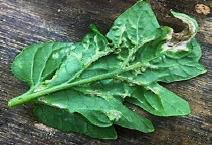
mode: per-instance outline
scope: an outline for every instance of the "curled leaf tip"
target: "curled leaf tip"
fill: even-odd
[[[172,32],[171,33],[172,37],[169,39],[168,40],[163,46],[164,51],[171,51],[175,52],[180,51],[188,51],[187,45],[196,34],[198,32],[199,28],[199,27],[196,20],[185,14],[172,11],[171,10],[172,15],[177,18],[181,20],[182,22],[186,24],[186,28],[182,31],[178,33]]]

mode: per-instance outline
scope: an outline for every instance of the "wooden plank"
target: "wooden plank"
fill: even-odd
[[[192,110],[192,114],[186,117],[173,117],[165,118],[149,116],[155,125],[156,131],[150,134],[145,134],[117,127],[119,138],[114,141],[105,141],[92,139],[75,133],[63,133],[54,129],[49,128],[37,122],[32,114],[30,105],[11,109],[7,107],[7,100],[22,93],[27,89],[25,85],[15,79],[10,72],[10,64],[17,54],[21,51],[23,47],[33,42],[50,40],[77,41],[87,32],[89,24],[94,23],[98,25],[103,32],[107,31],[115,18],[118,15],[135,2],[135,0],[89,0],[63,0],[59,1],[55,0],[0,0],[0,144],[5,145],[25,145],[29,144],[36,145],[59,145],[74,144],[79,145],[83,144],[90,145],[156,145],[206,145],[211,143],[211,100],[212,88],[211,84],[212,80],[212,56],[211,52],[212,42],[212,22],[211,13],[207,16],[196,13],[194,9],[195,4],[202,3],[209,5],[209,2],[198,0],[177,0],[173,1],[165,0],[151,1],[156,12],[161,22],[173,25],[173,21],[168,18],[164,18],[168,9],[172,9],[190,14],[196,17],[202,28],[198,34],[198,39],[202,45],[203,51],[202,63],[207,67],[208,73],[192,80],[170,84],[166,86],[190,102]],[[176,27],[181,25],[175,24]]]

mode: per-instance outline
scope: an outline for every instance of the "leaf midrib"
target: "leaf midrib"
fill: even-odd
[[[123,69],[119,69],[112,71],[114,72],[104,74],[102,75],[95,76],[87,79],[83,79],[72,83],[67,83],[63,84],[53,87],[42,90],[38,92],[36,92],[32,94],[26,95],[28,94],[24,94],[18,97],[11,99],[8,103],[8,105],[12,107],[13,106],[20,105],[24,103],[28,102],[32,100],[40,97],[44,95],[59,91],[64,90],[70,88],[74,86],[76,86],[93,82],[101,80],[113,78],[115,76],[121,73],[129,71],[137,68],[142,67],[143,64],[141,63],[137,63]]]
[[[102,75],[95,76],[87,79],[83,79],[75,82],[70,83],[66,83],[56,86],[49,88],[47,88],[38,92],[33,93],[28,95],[24,94],[18,97],[12,99],[8,102],[8,106],[12,107],[13,106],[24,104],[24,103],[29,102],[34,99],[38,98],[44,95],[59,91],[63,90],[76,86],[93,82],[101,80],[108,79],[112,78],[122,73],[132,70],[134,70],[143,66],[147,63],[145,62],[142,63],[140,62],[133,64],[127,67],[118,69],[113,71],[114,72],[104,74]],[[160,55],[154,57],[150,60],[147,61],[151,61],[163,55],[163,53],[158,54]]]

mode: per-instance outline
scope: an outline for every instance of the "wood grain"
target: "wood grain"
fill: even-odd
[[[10,71],[10,64],[23,47],[35,42],[50,40],[73,41],[79,41],[88,30],[89,24],[94,23],[98,25],[103,32],[107,32],[115,18],[122,12],[134,3],[135,0],[51,0],[0,0],[0,145],[83,145],[161,145],[208,145],[212,143],[212,121],[211,123],[212,93],[212,19],[211,14],[206,16],[195,13],[194,6],[198,3],[203,3],[210,6],[210,2],[201,0],[152,0],[151,2],[159,19],[162,24],[168,24],[174,26],[179,30],[181,25],[176,20],[166,17],[169,9],[173,9],[179,11],[187,13],[196,17],[201,27],[198,37],[198,41],[202,44],[203,56],[201,60],[208,70],[208,73],[192,80],[170,84],[165,86],[184,98],[189,101],[192,109],[192,114],[185,117],[174,117],[164,118],[149,116],[155,125],[156,131],[150,134],[145,134],[117,127],[119,138],[114,141],[95,140],[75,133],[63,133],[57,130],[46,127],[39,123],[32,115],[31,106],[25,106],[12,109],[7,107],[7,101],[13,97],[23,93],[27,89],[25,85],[20,82],[13,77]]]

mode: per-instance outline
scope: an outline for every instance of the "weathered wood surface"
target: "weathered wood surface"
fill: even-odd
[[[23,47],[33,42],[49,40],[76,41],[80,39],[87,31],[90,23],[94,23],[98,25],[103,32],[107,31],[115,17],[136,1],[132,0],[50,0],[0,0],[0,145],[26,145],[30,144],[35,145],[79,145],[83,144],[90,145],[207,145],[211,144],[212,138],[211,110],[212,84],[212,21],[211,14],[206,16],[196,13],[193,6],[198,3],[204,3],[209,6],[211,3],[205,0],[200,1],[194,0],[152,0],[153,7],[163,22],[171,24],[172,20],[171,21],[164,16],[167,9],[172,9],[187,13],[196,16],[201,27],[198,37],[199,42],[202,44],[203,52],[202,62],[208,68],[208,73],[197,78],[188,81],[171,84],[166,86],[190,102],[192,110],[192,114],[184,118],[176,117],[164,118],[149,116],[155,125],[156,131],[150,134],[145,134],[134,131],[118,128],[119,139],[112,141],[105,141],[92,139],[75,133],[62,133],[59,131],[45,127],[38,123],[33,116],[29,106],[24,106],[13,109],[7,108],[7,100],[22,93],[26,90],[26,86],[14,78],[10,71],[10,64],[16,55],[21,51]]]

